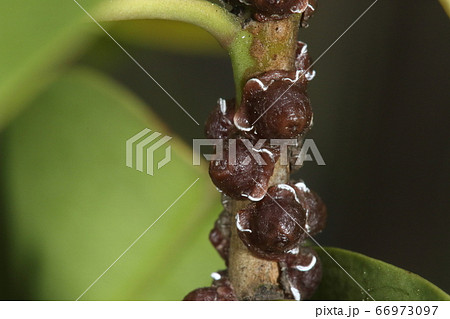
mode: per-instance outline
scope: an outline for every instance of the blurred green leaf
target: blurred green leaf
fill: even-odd
[[[2,43],[0,50],[0,59],[2,67],[0,74],[0,128],[19,111],[19,107],[32,99],[37,92],[48,84],[61,71],[62,63],[76,55],[87,43],[98,30],[95,25],[86,23],[86,15],[77,5],[74,1],[46,0],[45,3],[38,1],[30,1],[25,4],[21,1],[0,1],[0,8],[1,16],[0,23],[0,43]],[[89,11],[102,0],[79,1]]]
[[[401,300],[406,301],[423,301],[450,300],[450,296],[436,286],[419,276],[410,272],[378,260],[363,255],[358,253],[336,248],[325,248],[328,253],[377,301]],[[323,278],[318,290],[313,297],[313,300],[371,300],[347,274],[321,249],[317,248],[316,249],[320,256],[323,266]]]
[[[450,17],[450,0],[439,0],[444,9],[449,17]]]
[[[210,182],[206,170],[192,166],[192,152],[175,137],[169,142],[172,148],[172,161],[150,176],[125,166],[125,141],[145,128],[172,136],[147,109],[143,104],[122,88],[101,76],[86,70],[78,70],[66,75],[56,82],[14,121],[3,134],[2,167],[1,165],[3,197],[6,201],[12,272],[10,286],[26,292],[26,298],[37,300],[74,300],[149,226],[198,178],[199,180],[91,289],[81,300],[180,300],[189,290],[210,284],[209,274],[225,266],[207,240],[208,233],[221,208],[218,193]],[[156,158],[164,158],[164,147],[154,154]]]
[[[222,48],[215,38],[207,32],[199,27],[184,22],[161,20],[131,20],[115,23],[111,23],[110,31],[119,42],[125,42],[149,48],[173,52],[179,54],[225,55],[226,51]]]

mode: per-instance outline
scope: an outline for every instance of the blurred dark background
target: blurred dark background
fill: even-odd
[[[381,0],[314,66],[318,74],[309,86],[309,95],[315,112],[313,129],[307,138],[313,138],[327,165],[322,167],[308,161],[298,174],[313,189],[318,192],[327,204],[329,216],[327,229],[316,239],[323,245],[340,247],[356,251],[417,273],[449,292],[450,286],[449,228],[450,224],[449,177],[449,160],[450,72],[450,22],[438,1],[422,0]],[[196,55],[189,52],[177,52],[177,48],[165,49],[121,41],[124,46],[202,125],[197,127],[109,38],[103,37],[77,63],[91,66],[111,74],[147,102],[171,128],[190,145],[193,138],[203,138],[203,123],[219,97],[232,97],[234,93],[231,66],[227,55],[216,50],[208,54]],[[356,0],[320,0],[318,13],[311,21],[309,29],[300,30],[299,38],[306,43],[313,58],[318,56],[373,2]]]

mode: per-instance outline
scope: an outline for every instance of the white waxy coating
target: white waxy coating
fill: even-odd
[[[304,182],[299,182],[295,184],[295,187],[300,190],[306,193],[309,192],[310,192],[310,190],[306,185]],[[310,233],[311,229],[310,225],[308,224],[309,214],[309,209],[306,209],[306,220],[305,229],[307,233]]]
[[[298,289],[295,288],[291,286],[290,289],[293,296],[296,301],[300,301],[301,299],[301,295]]]
[[[308,81],[309,81],[313,80],[316,75],[316,71],[314,69],[312,72],[308,72],[305,76]]]
[[[279,188],[290,191],[294,196],[296,201],[300,204],[301,204],[301,203],[294,188],[287,184],[279,184],[278,183],[277,188]]]
[[[299,182],[295,184],[295,187],[299,188],[298,189],[303,191],[304,192],[310,192],[310,190],[306,185],[304,182]]]
[[[300,55],[305,55],[307,52],[307,44],[305,42],[299,41],[298,40],[298,44],[302,44],[303,45],[301,50]]]
[[[240,223],[239,216],[239,214],[236,214],[236,226],[239,231],[244,232],[248,232],[252,233],[253,232],[249,229],[244,229]]]
[[[239,121],[236,120],[236,114],[235,117],[233,119],[234,124],[239,130],[244,131],[251,131],[253,128],[253,126],[245,127],[240,124]]]
[[[274,154],[270,151],[269,150],[264,148],[258,149],[252,148],[253,151],[260,153],[267,153],[271,158],[272,159],[274,158]]]
[[[226,115],[227,108],[227,104],[225,99],[221,98],[220,97],[218,103],[219,101],[220,110],[223,115]]]
[[[305,266],[300,265],[296,265],[294,268],[300,271],[305,272],[311,270],[315,265],[317,261],[316,257],[313,254],[313,257],[309,265]]]
[[[264,84],[262,81],[256,78],[253,78],[248,81],[250,82],[256,82],[260,87],[263,91],[266,91],[270,86],[273,82],[273,80],[271,80],[269,84],[265,85]]]
[[[244,0],[240,0],[238,1],[246,5],[252,5],[250,3]]]
[[[288,77],[283,78],[282,80],[286,80],[292,82],[292,83],[296,83],[300,78],[303,74],[301,74],[302,72],[302,70],[298,70],[297,69],[296,74],[294,79],[292,79]]]
[[[287,251],[287,253],[294,254],[292,255],[297,255],[299,252],[299,247],[296,247],[292,249]]]
[[[210,273],[212,274],[210,275],[212,279],[217,280],[219,280],[223,277],[218,273],[216,272],[212,272],[214,273]]]
[[[316,75],[316,71],[314,70],[310,70],[311,66],[306,70],[304,71],[305,73],[305,78],[309,81],[313,80]],[[301,41],[297,41],[299,42],[297,43],[302,45],[302,48],[299,54],[301,56],[306,55],[307,53],[307,44]]]
[[[254,197],[250,195],[246,194],[242,194],[242,196],[247,197],[250,201],[255,202],[262,200],[264,198],[265,194],[264,194],[259,197]]]
[[[305,228],[308,233],[310,233],[311,229],[311,228],[308,223],[306,223]]]

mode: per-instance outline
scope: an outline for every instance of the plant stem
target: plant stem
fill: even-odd
[[[283,299],[283,293],[279,287],[278,282],[279,272],[278,263],[275,261],[271,261],[255,257],[244,245],[237,233],[236,224],[232,222],[230,246],[229,265],[228,269],[230,280],[234,288],[236,294],[240,300],[276,300]],[[282,166],[277,162],[269,184],[274,185],[281,183],[286,183],[289,179],[289,166]],[[235,220],[236,213],[250,203],[249,201],[236,201],[232,201],[232,221]]]
[[[295,53],[297,46],[297,36],[300,16],[293,16],[288,19],[264,22],[251,22],[237,38],[232,46],[231,56],[234,70],[237,92],[237,100],[240,101],[242,88],[248,79],[258,74],[271,70],[294,70]],[[239,238],[234,220],[237,212],[247,205],[250,201],[232,201],[232,223],[229,262],[229,276],[237,297],[241,300],[272,300],[283,299],[283,293],[279,287],[278,281],[279,271],[277,262],[258,258],[251,254]],[[289,182],[289,166],[283,166],[277,161],[269,185]]]
[[[114,0],[110,1],[106,1],[99,6],[96,15],[102,21],[137,20],[142,19],[151,19],[174,20],[189,23],[200,27],[204,29],[214,36],[223,47],[228,50],[231,44],[241,29],[241,21],[235,16],[222,7],[219,6],[205,0]]]
[[[242,93],[242,89],[248,79],[258,74],[271,70],[293,70],[300,17],[299,15],[294,15],[287,19],[263,22],[252,21],[238,34],[230,46],[229,52],[232,63],[236,88],[236,99],[239,103]]]

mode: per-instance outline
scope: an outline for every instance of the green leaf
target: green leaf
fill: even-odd
[[[218,193],[212,185],[205,169],[192,166],[192,152],[155,119],[143,104],[122,88],[99,75],[86,70],[71,71],[55,83],[14,121],[2,135],[2,198],[6,201],[7,223],[11,253],[9,260],[12,270],[10,286],[6,290],[11,291],[15,288],[23,293],[12,298],[26,298],[36,300],[74,300],[124,252],[137,237],[141,234],[199,177],[197,182],[80,300],[179,300],[192,289],[210,284],[209,274],[225,266],[208,241],[208,233],[221,208]],[[125,141],[145,128],[171,136],[172,160],[152,176],[125,166]],[[164,158],[166,148],[162,147],[155,154],[155,158]]]
[[[0,128],[15,115],[19,112],[21,106],[32,99],[36,93],[51,82],[61,70],[63,62],[68,60],[80,52],[80,48],[85,46],[92,37],[98,30],[95,25],[81,23],[86,21],[86,14],[78,7],[74,1],[46,0],[44,5],[41,1],[30,1],[25,4],[21,1],[0,1],[0,10],[2,16],[0,23],[0,43],[2,43],[0,51],[0,59],[2,67],[0,74]],[[89,12],[102,0],[91,0],[89,1],[80,1]]]
[[[162,20],[130,20],[115,23],[111,23],[110,32],[119,43],[129,43],[154,50],[169,51],[178,54],[215,55],[226,55],[226,51],[220,46],[216,39],[204,30],[194,25],[182,22]]]
[[[419,276],[410,272],[378,260],[363,255],[358,253],[336,248],[325,248],[328,253],[372,296],[377,301],[401,300],[405,301],[409,300],[420,301],[450,300],[450,296],[436,286]],[[323,278],[318,290],[313,297],[313,300],[372,300],[323,250],[316,248],[320,256],[323,266]]]

